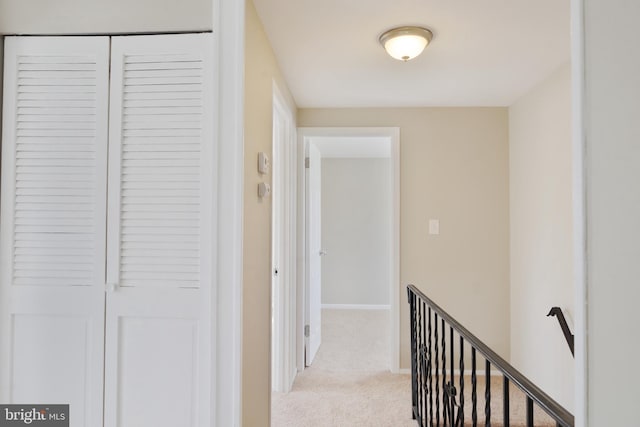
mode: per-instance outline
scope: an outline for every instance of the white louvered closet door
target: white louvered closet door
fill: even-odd
[[[185,34],[181,35],[112,37],[109,162],[109,197],[107,282],[112,286],[107,294],[105,391],[105,427],[172,427],[211,426],[211,362],[213,249],[213,223],[212,204],[215,199],[213,128],[213,46],[211,34]]]
[[[102,424],[104,343],[106,187],[109,57],[109,39],[105,37],[39,37],[35,38],[7,37],[5,47],[1,222],[0,233],[0,403],[50,403],[71,404],[72,427],[98,426]]]

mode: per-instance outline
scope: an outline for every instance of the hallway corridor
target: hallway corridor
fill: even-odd
[[[324,309],[322,313],[323,342],[313,364],[298,376],[290,393],[274,393],[272,403],[272,427],[414,427],[416,422],[411,419],[411,394],[410,375],[389,373],[389,323],[387,310],[344,310]]]

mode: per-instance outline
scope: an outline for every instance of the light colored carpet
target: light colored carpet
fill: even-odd
[[[313,364],[297,377],[291,392],[272,394],[272,427],[417,427],[417,422],[411,418],[411,376],[403,374],[390,374],[389,369],[389,331],[388,310],[323,310],[322,331],[323,342]],[[491,426],[502,426],[502,377],[491,377]],[[524,426],[525,412],[525,398],[513,384],[510,388],[510,418],[512,427]],[[479,375],[477,383],[477,401],[478,425],[485,425],[484,408],[484,376]],[[465,380],[465,426],[471,426],[471,384],[468,376]],[[544,427],[556,425],[540,410],[535,409],[535,426]]]
[[[291,392],[286,394],[274,393],[272,397],[272,427],[413,427],[417,425],[411,416],[411,390],[410,375],[394,375],[389,372],[389,312],[385,310],[323,310],[322,331],[322,344],[312,366],[298,375]]]
[[[347,310],[325,309],[322,313],[322,344],[310,369],[331,372],[375,372],[388,371],[390,365],[389,358],[390,354],[389,343],[390,338],[388,310]]]

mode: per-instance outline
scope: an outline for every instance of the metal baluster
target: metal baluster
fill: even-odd
[[[418,415],[418,419],[421,424],[424,416],[421,412],[423,393],[423,386],[422,388],[423,380],[423,367],[424,361],[422,355],[422,348],[420,339],[421,335],[422,314],[424,310],[425,303],[421,301],[418,305],[416,316],[416,338],[415,336],[417,351],[417,370],[416,374],[417,390],[417,400],[414,408]]]
[[[450,355],[450,377],[451,383],[453,386],[454,382],[454,332],[453,327],[450,326],[450,348],[451,346]]]
[[[533,400],[529,397],[527,397],[526,405],[526,414],[527,422],[526,426],[529,427],[533,427],[534,425],[533,403]]]
[[[503,427],[510,427],[510,419],[509,414],[510,410],[509,391],[509,381],[507,377],[503,377],[503,400],[504,404],[503,405]]]
[[[445,407],[444,403],[445,393],[446,379],[447,375],[446,370],[446,332],[445,323],[444,319],[441,320],[442,328],[442,381],[443,403],[443,425],[446,425],[447,419],[447,413],[444,409]]]
[[[475,347],[471,347],[472,361],[472,374],[471,378],[472,394],[472,427],[477,427],[477,387],[476,364],[476,351]]]
[[[459,395],[460,397],[460,419],[461,423],[460,426],[464,426],[464,376],[465,378],[464,371],[464,341],[462,336],[459,337],[460,345],[460,377],[459,375],[460,391]]]
[[[454,333],[453,328],[454,327],[450,326],[449,336],[450,350],[450,383],[453,388],[454,385],[454,341]],[[454,407],[455,406],[451,405],[451,410],[449,416],[451,419],[452,426],[455,420],[454,413]]]
[[[415,323],[416,319],[415,305],[416,301],[416,295],[409,290],[410,316],[411,321],[410,328],[411,334],[412,376],[412,415],[413,419],[416,419],[417,400],[417,358],[416,327]]]
[[[439,352],[438,329],[438,317],[437,313],[434,313],[434,332],[435,354],[435,387],[436,409],[435,413],[436,421],[436,425],[439,426],[440,424],[440,407],[439,400],[440,402],[439,381]]]
[[[430,364],[430,360],[427,357],[426,351],[424,357],[424,362],[427,366],[423,366],[423,380],[421,385],[423,394],[422,405],[422,412],[421,425],[426,425],[427,403],[427,390],[426,388],[428,375],[430,375],[428,365]],[[425,303],[423,308],[422,329],[422,340],[423,344],[426,344],[425,331],[426,333],[426,322],[427,308],[430,316],[430,310]]]
[[[491,410],[490,406],[491,396],[490,385],[491,387],[490,370],[490,362],[486,359],[485,366],[485,371],[486,369],[485,376],[485,427],[491,427]]]
[[[432,369],[432,329],[431,322],[432,316],[431,309],[429,306],[428,313],[428,340],[429,352],[428,377],[428,382],[429,410],[429,426],[433,426],[433,392]]]

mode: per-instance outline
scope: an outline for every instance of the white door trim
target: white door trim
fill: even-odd
[[[245,2],[232,0],[216,0],[213,4],[213,24],[216,49],[216,87],[217,107],[214,122],[218,130],[218,202],[216,206],[218,219],[217,230],[217,259],[211,261],[217,265],[217,293],[212,291],[212,302],[216,307],[217,316],[213,330],[213,361],[215,379],[214,402],[211,408],[214,425],[236,427],[241,425],[242,392],[241,387],[242,347],[243,237],[244,153],[243,135],[244,131],[244,54]]]
[[[316,144],[311,139],[305,146],[305,231],[306,245],[304,249],[305,269],[304,291],[305,297],[303,310],[305,318],[304,326],[305,330],[305,366],[311,366],[322,343],[322,311],[321,307],[322,245],[321,231],[322,225],[321,203],[322,155]],[[308,158],[309,165],[306,164]]]
[[[276,141],[276,136],[274,131],[272,171],[273,183],[273,214],[275,226],[276,203],[280,203],[280,235],[278,241],[282,247],[278,259],[280,291],[274,289],[273,296],[277,300],[271,305],[276,313],[272,313],[273,325],[276,330],[272,331],[272,367],[273,371],[272,386],[273,391],[284,392],[290,391],[297,372],[295,347],[296,331],[296,221],[296,162],[296,132],[294,115],[274,80],[273,85],[273,107],[274,127],[277,115],[286,122],[281,130],[282,136],[280,141]],[[276,175],[280,176],[280,187],[277,186]],[[274,240],[276,231],[274,227],[272,231],[272,243]],[[273,247],[274,255],[277,248]]]
[[[398,127],[300,127],[298,131],[298,156],[297,163],[298,171],[297,175],[298,185],[298,224],[297,243],[301,249],[305,247],[305,187],[304,183],[305,169],[305,148],[309,141],[314,137],[389,137],[391,142],[391,151],[390,155],[392,167],[391,177],[392,205],[392,228],[391,232],[392,252],[390,274],[390,316],[391,331],[390,354],[390,371],[398,374],[400,365],[400,314],[399,305],[401,293],[399,271],[400,207],[400,131]],[[297,361],[298,371],[302,371],[304,367],[304,313],[298,309],[297,352]],[[304,291],[305,265],[304,254],[299,254],[297,266],[298,291],[297,298],[297,304],[298,308],[304,308],[305,295]]]
[[[584,102],[585,69],[584,50],[585,39],[584,27],[584,0],[571,0],[571,28],[572,110],[573,202],[573,235],[575,307],[575,350],[574,413],[576,426],[588,426],[588,365],[587,342],[588,333],[587,314],[587,307],[588,297],[587,293],[586,238],[586,184],[584,171],[585,165]]]

